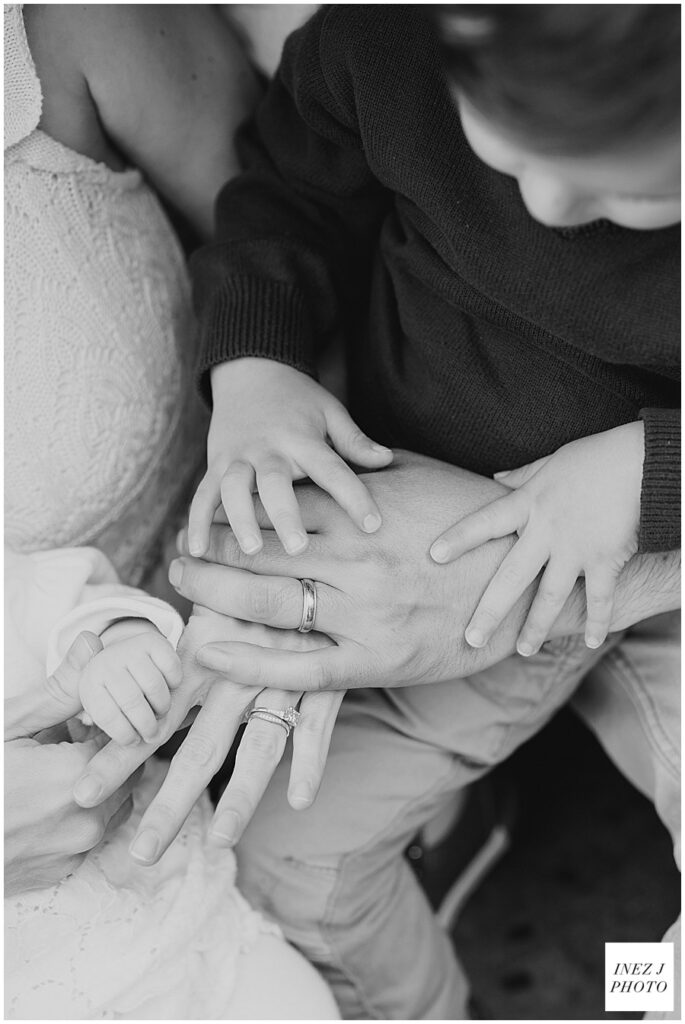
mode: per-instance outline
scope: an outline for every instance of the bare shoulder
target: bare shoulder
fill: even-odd
[[[27,4],[25,9],[28,39],[44,92],[43,129],[68,146],[118,169],[125,164],[139,167],[165,198],[205,234],[211,229],[213,199],[221,185],[237,170],[232,134],[259,98],[258,83],[241,40],[214,4]]]
[[[43,94],[43,104],[40,127],[59,142],[94,159],[110,162],[117,160],[110,152],[98,121],[96,109],[89,91],[83,64],[85,47],[82,38],[83,21],[79,14],[84,10],[80,5],[24,4],[23,17],[29,46]]]

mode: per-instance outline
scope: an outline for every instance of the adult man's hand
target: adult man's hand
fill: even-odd
[[[137,778],[131,778],[113,792],[107,801],[97,808],[86,810],[74,804],[71,794],[72,787],[88,762],[102,746],[102,738],[79,743],[50,741],[49,729],[62,725],[76,710],[64,695],[77,691],[72,680],[102,646],[93,634],[83,634],[75,641],[60,667],[43,687],[6,701],[5,784],[5,893],[11,895],[54,884],[73,871],[85,854],[102,839],[108,828],[114,828],[127,817],[131,810],[130,795]]]
[[[264,533],[264,549],[256,555],[244,556],[227,526],[214,525],[207,562],[183,555],[170,567],[170,580],[185,597],[225,614],[290,630],[298,626],[302,610],[300,577],[317,580],[318,601],[316,627],[335,641],[335,647],[303,654],[270,651],[242,643],[211,644],[198,652],[199,662],[244,684],[311,690],[359,687],[387,687],[430,683],[471,674],[511,654],[536,587],[530,586],[487,646],[476,650],[465,642],[464,630],[491,577],[514,542],[514,537],[489,542],[451,565],[437,566],[427,554],[433,540],[450,524],[507,492],[499,483],[426,458],[403,453],[391,468],[364,477],[383,514],[383,527],[375,534],[365,535],[356,530],[330,498],[310,485],[297,490],[310,540],[309,548],[299,556],[284,555],[274,534]],[[612,629],[622,628],[649,615],[677,606],[680,591],[672,558],[664,567],[665,579],[654,579],[659,555],[631,561],[619,582]],[[554,637],[582,631],[585,616],[583,587],[579,582],[555,624]]]

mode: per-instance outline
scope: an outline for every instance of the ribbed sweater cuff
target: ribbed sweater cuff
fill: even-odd
[[[230,277],[202,311],[199,324],[198,357],[196,372],[199,390],[206,403],[211,406],[211,391],[209,370],[214,366],[227,361],[247,356],[267,358],[282,362],[310,375],[316,375],[312,330],[303,295],[290,285],[271,280],[251,277]]]
[[[680,410],[651,408],[640,410],[639,418],[644,421],[645,439],[645,457],[643,471],[639,536],[639,552],[650,552],[677,550],[680,546],[681,437],[680,420]]]

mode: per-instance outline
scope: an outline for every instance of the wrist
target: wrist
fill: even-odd
[[[100,638],[104,647],[106,647],[123,640],[127,640],[145,633],[160,633],[155,625],[148,620],[143,618],[132,617],[118,619],[111,623],[102,633]]]

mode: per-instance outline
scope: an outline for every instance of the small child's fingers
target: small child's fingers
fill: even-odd
[[[596,649],[605,641],[611,625],[614,603],[614,596],[616,584],[616,575],[609,566],[599,566],[585,571],[585,583],[587,610],[587,618],[585,632],[585,643],[589,648]]]
[[[388,465],[393,459],[393,450],[375,442],[361,431],[342,404],[336,403],[326,410],[326,422],[328,435],[335,450],[346,460],[357,465],[373,469],[377,469]]]
[[[529,464],[510,470],[506,470],[500,471],[494,474],[494,478],[499,482],[512,489],[519,488],[529,481],[549,460],[552,456],[545,456]]]
[[[111,676],[105,681],[108,692],[120,710],[126,717],[131,725],[146,742],[152,742],[158,730],[158,721],[143,692],[140,682],[129,671],[125,671]],[[151,666],[148,658],[147,665]]]
[[[477,511],[466,516],[442,534],[431,546],[430,553],[433,560],[441,564],[455,560],[467,552],[490,540],[503,537],[515,532],[525,524],[525,508],[518,494],[514,492],[495,500]]]
[[[256,465],[256,477],[259,494],[265,510],[287,554],[300,554],[307,546],[308,540],[292,485],[292,475],[284,460],[277,456],[273,456]]]
[[[83,699],[84,708],[99,728],[118,744],[125,746],[137,743],[140,737],[120,708],[115,700],[103,686],[99,685],[90,689],[88,696]]]
[[[518,639],[517,648],[518,653],[524,656],[530,656],[538,651],[547,638],[553,626],[576,582],[578,575],[577,569],[565,563],[561,563],[551,560],[544,573],[528,615]]]
[[[543,567],[547,557],[545,550],[524,537],[516,543],[511,551],[503,561],[487,587],[465,632],[465,637],[470,646],[477,648],[483,647],[489,640],[496,629]]]
[[[157,718],[161,717],[169,711],[171,701],[170,688],[165,675],[155,663],[150,655],[142,654],[130,663],[129,669],[153,712]]]
[[[180,685],[183,679],[182,665],[179,656],[167,639],[161,635],[151,637],[153,642],[147,647],[145,653],[150,659],[152,664],[162,675],[168,688],[175,689]]]
[[[247,554],[254,554],[262,548],[262,537],[255,513],[253,492],[255,485],[255,470],[250,464],[238,459],[229,466],[221,482],[221,502],[228,521],[243,552]]]
[[[215,474],[212,470],[208,470],[199,485],[192,500],[189,511],[188,544],[191,555],[201,557],[207,549],[209,540],[209,530],[216,510],[220,502],[220,490],[218,481]]]
[[[345,462],[335,453],[327,447],[316,451],[311,460],[306,463],[305,468],[311,480],[328,493],[349,516],[360,529],[367,533],[375,532],[381,526],[381,516],[377,506],[363,482]]]

